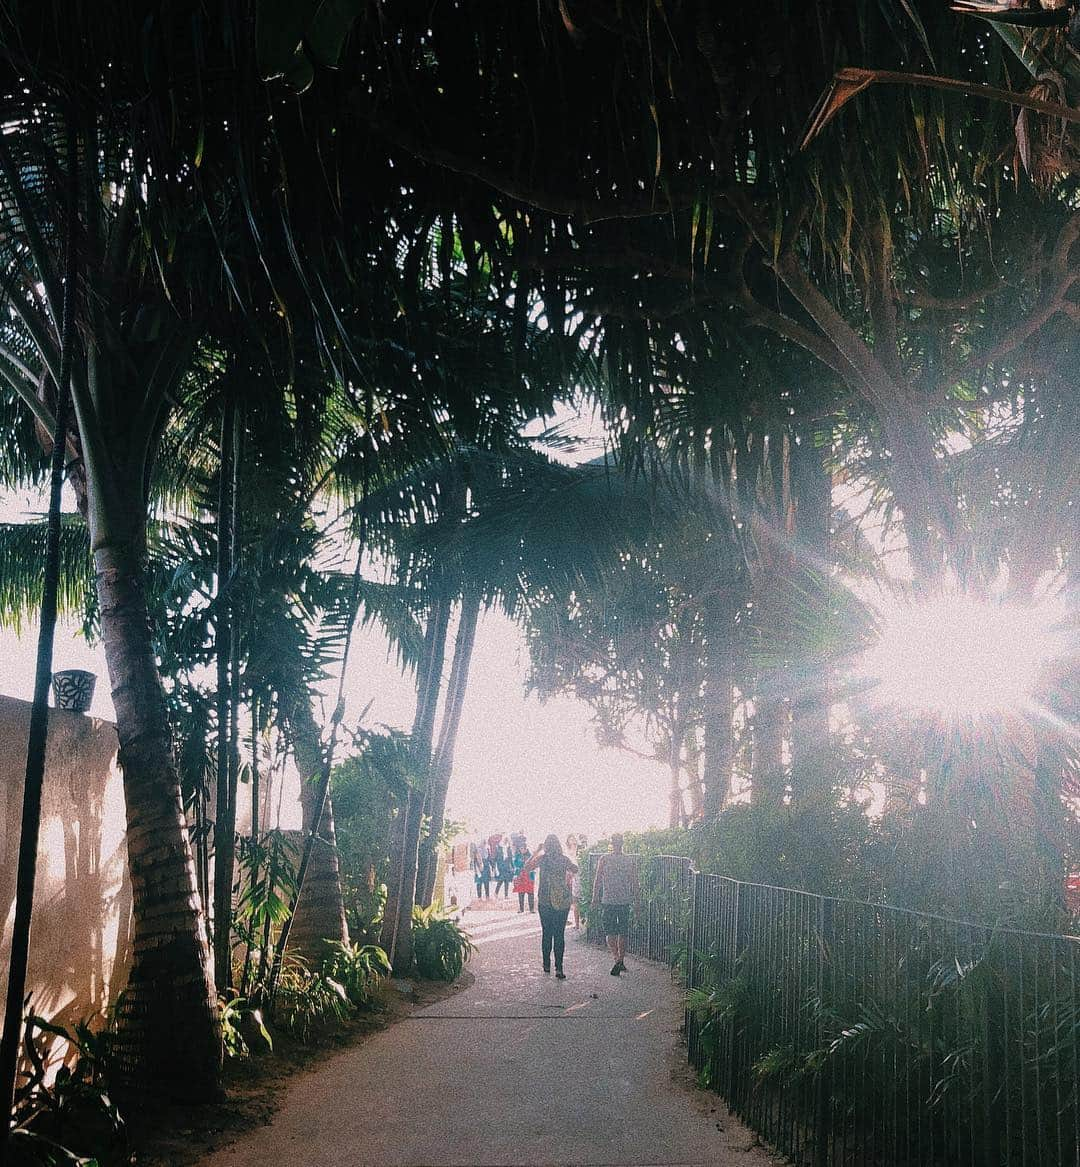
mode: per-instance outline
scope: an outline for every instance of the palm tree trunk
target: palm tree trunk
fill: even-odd
[[[795,669],[791,693],[792,732],[791,741],[793,798],[799,803],[814,804],[828,800],[836,783],[836,768],[832,757],[829,722],[831,688],[828,667],[811,645],[806,645],[807,655],[803,669]],[[831,479],[823,463],[821,450],[815,446],[812,432],[803,432],[800,441],[791,445],[791,474],[795,516],[796,570],[804,595],[822,594],[822,582],[827,579],[830,563],[830,524],[832,512]]]
[[[777,806],[782,805],[786,785],[783,762],[783,747],[786,709],[781,698],[773,694],[759,690],[755,700],[755,710],[752,725],[752,797],[755,804]]]
[[[733,616],[727,610],[727,604],[713,601],[707,612],[706,666],[703,698],[704,796],[703,817],[708,823],[716,820],[731,794],[733,762],[735,665],[733,640],[734,632]]]
[[[120,1001],[114,1066],[121,1084],[133,1090],[158,1092],[183,1099],[204,1099],[216,1096],[221,1064],[221,1034],[203,915],[200,909],[178,775],[173,760],[165,701],[154,653],[139,558],[129,548],[144,545],[141,538],[124,547],[115,542],[95,547],[101,627],[116,713],[127,816],[127,851],[133,891],[133,961],[128,985]],[[138,529],[138,518],[131,520],[128,529]],[[140,502],[133,514],[145,516]]]
[[[259,836],[260,794],[259,747],[259,703],[256,695],[252,693],[250,712],[251,786],[251,815],[249,837],[253,858],[249,877],[251,887],[257,885],[260,872],[256,847]],[[251,976],[253,969],[254,944],[249,941],[246,947],[239,991],[241,996],[245,998],[249,997]]]
[[[432,767],[428,829],[421,843],[416,897],[421,906],[429,907],[433,899],[438,863],[437,841],[443,826],[448,788],[452,776],[454,755],[467,688],[481,602],[479,592],[468,592],[462,602],[442,724]]]
[[[236,776],[232,762],[231,737],[237,711],[232,702],[231,672],[233,657],[232,605],[229,595],[233,575],[234,541],[236,422],[237,414],[234,396],[227,391],[222,414],[217,525],[217,584],[215,630],[217,735],[216,811],[214,837],[213,949],[215,982],[219,992],[226,992],[231,986],[232,899],[235,859]]]
[[[331,796],[328,791],[315,844],[289,937],[290,947],[310,959],[319,960],[327,941],[346,942],[348,938]],[[319,782],[323,774],[324,758],[320,733],[311,708],[310,699],[305,696],[294,707],[290,723],[294,759],[300,776],[300,797],[305,835],[313,829]]]
[[[35,680],[28,737],[20,827],[15,898],[3,1031],[0,1041],[0,1107],[4,1108],[0,1128],[0,1160],[5,1159],[22,1037],[25,986],[29,956],[49,719],[48,695],[51,678],[60,575],[61,506],[69,406],[74,329],[75,289],[78,277],[76,224],[79,189],[77,166],[78,144],[72,125],[67,130],[68,198],[69,224],[66,242],[61,371],[56,387],[55,427],[52,436],[49,507]]]
[[[684,813],[684,803],[681,785],[681,767],[670,761],[669,768],[669,818],[668,825],[669,829],[676,829],[682,825]]]
[[[704,796],[701,772],[701,749],[696,734],[696,730],[691,729],[685,739],[685,750],[686,756],[684,768],[689,780],[687,791],[689,806],[689,815],[691,822],[701,822],[704,816]]]
[[[444,661],[451,604],[448,597],[440,594],[433,603],[425,638],[425,656],[419,671],[418,699],[412,737],[413,750],[418,773],[422,778],[421,784],[410,792],[398,821],[397,854],[392,854],[391,875],[380,943],[396,967],[404,971],[412,965],[412,911],[415,900],[419,842],[430,777],[432,741]]]
[[[671,735],[669,749],[669,828],[674,829],[682,825],[685,811],[681,785],[682,763],[682,728],[677,713],[673,711],[671,722]]]

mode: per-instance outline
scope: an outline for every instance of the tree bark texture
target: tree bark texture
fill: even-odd
[[[421,779],[417,787],[411,790],[397,821],[397,854],[392,854],[391,875],[380,942],[396,968],[405,972],[412,966],[412,911],[415,900],[419,844],[430,777],[432,742],[443,669],[451,602],[444,595],[434,601],[426,630],[424,659],[418,672],[418,697],[412,737],[417,773]]]
[[[829,722],[831,690],[828,664],[812,644],[807,644],[802,667],[794,667],[791,691],[791,746],[793,798],[808,805],[829,799],[838,779],[831,744]],[[801,440],[791,446],[792,490],[795,510],[794,537],[797,558],[795,567],[802,594],[808,597],[822,596],[830,564],[831,479],[823,463],[821,449],[814,446],[811,433],[804,433]]]
[[[704,817],[704,797],[701,773],[701,750],[695,731],[692,727],[685,737],[685,761],[684,768],[688,779],[687,796],[689,807],[689,817],[692,822],[701,822]]]
[[[199,901],[178,776],[173,759],[164,696],[155,658],[142,578],[129,557],[108,546],[95,551],[102,634],[116,712],[127,817],[127,847],[133,894],[133,962],[128,985],[119,1002],[115,1065],[121,1086],[137,1092],[150,1091],[184,1099],[203,1099],[216,1096],[221,1063],[221,1035],[204,920]]]
[[[443,718],[433,761],[429,793],[429,825],[420,846],[417,899],[421,906],[429,907],[433,899],[438,864],[437,841],[444,823],[446,799],[453,770],[454,755],[467,688],[481,602],[479,592],[469,592],[462,601]]]
[[[341,884],[332,802],[328,791],[314,847],[289,937],[291,948],[313,962],[321,958],[327,941],[347,942],[348,933]],[[297,701],[289,724],[294,758],[300,778],[300,797],[305,835],[313,829],[319,782],[322,776],[324,760],[321,736],[307,697]]]
[[[0,1042],[0,1105],[5,1113],[0,1128],[0,1162],[5,1158],[22,1040],[25,984],[29,956],[49,718],[48,695],[51,682],[60,572],[60,538],[61,508],[74,336],[75,291],[78,279],[77,215],[79,191],[78,170],[78,142],[73,126],[67,127],[68,197],[68,227],[66,240],[60,374],[56,384],[55,426],[52,434],[48,523],[34,689],[27,746],[19,836],[15,901],[2,1038]]]
[[[231,677],[234,632],[229,591],[232,581],[235,544],[234,510],[235,504],[234,458],[236,442],[235,428],[236,408],[232,395],[228,394],[224,402],[221,427],[217,527],[217,578],[215,630],[217,739],[216,746],[216,799],[214,837],[213,948],[215,983],[219,992],[226,992],[232,985],[232,906],[235,869],[236,770],[232,764],[231,735],[236,713],[232,700],[233,692]]]
[[[759,693],[755,700],[755,710],[752,725],[752,798],[755,804],[762,805],[780,806],[783,801],[786,784],[783,761],[784,731],[787,711],[780,696]]]
[[[703,694],[704,804],[703,811],[705,822],[715,821],[730,797],[734,756],[733,750],[735,670],[733,616],[724,602],[716,601],[709,604],[706,638],[706,664]]]
[[[668,825],[671,830],[682,826],[684,814],[684,802],[681,784],[681,766],[677,766],[674,762],[669,762],[669,816]]]
[[[682,826],[685,816],[685,803],[681,784],[682,768],[683,727],[678,712],[678,700],[673,703],[670,730],[669,753],[669,828],[674,829]]]

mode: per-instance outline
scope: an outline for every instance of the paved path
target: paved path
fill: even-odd
[[[715,1098],[687,1088],[676,1038],[681,1008],[666,969],[631,960],[627,975],[613,979],[606,953],[568,935],[565,982],[541,973],[536,917],[503,912],[465,915],[479,947],[469,966],[477,981],[469,988],[402,1021],[291,1082],[272,1123],[202,1161],[199,1167],[265,1167],[277,1163],[321,1167],[428,1165],[432,1167],[572,1167],[624,1165],[639,1167],[762,1167],[771,1161]]]

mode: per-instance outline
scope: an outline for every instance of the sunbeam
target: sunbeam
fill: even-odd
[[[1050,601],[1028,606],[995,602],[960,592],[949,592],[881,609],[877,637],[862,656],[857,670],[871,682],[876,699],[899,708],[957,719],[976,718],[1020,712],[1030,707],[1043,665],[1068,650],[1059,608]]]

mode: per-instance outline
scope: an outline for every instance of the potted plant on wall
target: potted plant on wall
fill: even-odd
[[[52,680],[56,708],[82,713],[88,712],[93,699],[96,677],[93,672],[80,669],[67,669],[53,673]]]

